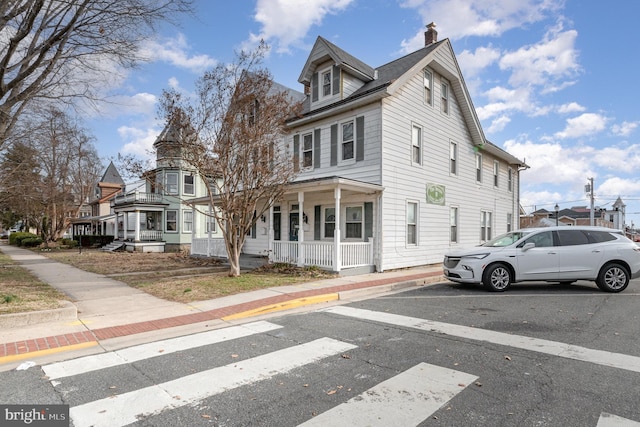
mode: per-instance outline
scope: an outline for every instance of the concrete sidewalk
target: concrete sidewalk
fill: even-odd
[[[309,305],[361,297],[442,280],[442,269],[439,265],[315,281],[301,284],[271,288],[188,304],[172,302],[160,299],[105,276],[88,272],[55,261],[31,251],[1,243],[0,250],[42,280],[69,296],[70,302],[66,308],[38,313],[0,316],[0,366],[72,350],[87,349],[91,352],[105,351],[111,345],[116,346],[125,339],[150,340],[198,332],[225,325],[234,320]]]

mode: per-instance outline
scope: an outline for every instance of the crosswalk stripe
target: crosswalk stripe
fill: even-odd
[[[70,416],[76,427],[87,426],[104,427],[122,426],[138,421],[138,416],[156,414],[166,409],[181,407],[234,388],[254,383],[337,354],[356,348],[354,345],[328,338],[322,338],[311,342],[280,350],[220,367],[190,375],[167,382],[84,404],[70,408]]]
[[[41,367],[50,380],[76,375],[147,359],[156,356],[170,354],[175,352],[249,336],[255,334],[271,331],[281,328],[281,326],[264,321],[260,321],[243,325],[231,327],[145,344],[114,351],[51,364]]]
[[[417,425],[422,422],[470,384],[475,381],[478,377],[462,372],[425,363],[421,363],[383,382],[342,404],[315,417],[299,426],[304,427],[325,427],[350,425],[367,426],[386,426],[395,425],[408,426]]]
[[[344,306],[334,306],[320,311],[361,319],[380,322],[459,337],[477,341],[483,341],[551,355],[564,358],[582,361],[635,372],[640,372],[640,357],[582,347],[559,342],[503,333],[470,327],[433,321],[417,318]]]
[[[640,427],[640,422],[637,422],[611,414],[607,413],[602,413],[600,416],[596,427]]]

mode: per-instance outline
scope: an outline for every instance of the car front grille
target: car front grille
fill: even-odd
[[[460,261],[461,258],[459,257],[451,257],[445,256],[444,261],[444,263],[443,263],[446,268],[455,268]]]

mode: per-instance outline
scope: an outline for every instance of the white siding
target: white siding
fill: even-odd
[[[494,157],[483,151],[483,183],[477,184],[475,178],[475,151],[465,121],[461,114],[456,96],[449,85],[449,114],[443,114],[440,107],[441,75],[434,71],[434,106],[426,105],[424,101],[423,76],[421,70],[394,97],[385,99],[382,106],[383,146],[382,169],[383,173],[382,220],[383,228],[382,251],[382,270],[442,262],[444,253],[450,248],[449,233],[450,206],[455,206],[459,208],[458,234],[460,247],[477,245],[480,241],[480,212],[484,210],[492,212],[492,236],[506,231],[506,216],[508,211],[517,219],[517,193],[507,191],[507,164],[501,160],[499,188],[493,187],[493,167]],[[406,245],[406,202],[419,200],[418,237],[418,246]],[[411,125],[420,125],[423,129],[423,165],[417,165],[411,162]],[[443,185],[446,190],[445,206],[426,203],[426,187],[428,183]],[[449,174],[449,147],[451,139],[458,144],[458,175]],[[442,62],[453,68],[453,62],[439,57]],[[517,169],[514,165],[514,188],[517,188],[516,174]]]

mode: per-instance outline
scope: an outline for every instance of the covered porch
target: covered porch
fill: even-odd
[[[115,212],[114,241],[119,241],[123,243],[127,251],[157,252],[164,252],[165,246],[163,234],[163,216],[166,204],[160,194],[140,192],[136,191],[125,195],[118,196],[112,200],[112,206]]]
[[[383,190],[381,186],[338,177],[330,177],[292,183],[282,200],[273,204],[264,215],[258,218],[243,248],[243,253],[247,254],[267,256],[270,263],[286,263],[301,266],[313,266],[343,274],[350,270],[360,272],[372,272],[376,270],[378,247],[379,243],[375,236],[378,232],[380,197]],[[212,235],[212,226],[205,226],[209,233],[199,233],[204,228],[202,221],[194,221],[191,249],[192,255],[227,257],[222,237]],[[197,214],[194,208],[194,219]]]

